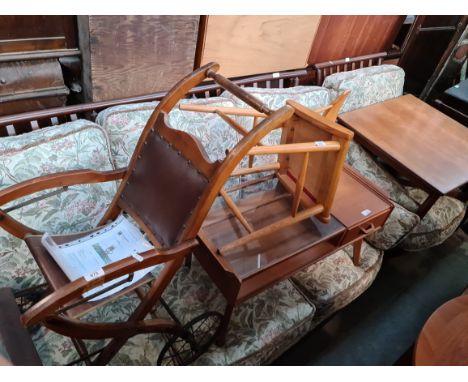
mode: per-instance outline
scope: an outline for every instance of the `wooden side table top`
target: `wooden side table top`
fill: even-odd
[[[420,334],[415,347],[414,358],[414,364],[418,366],[441,365],[468,365],[468,295],[463,295],[449,301],[437,309],[430,317],[425,324]]]
[[[356,133],[355,139],[376,155],[407,175],[411,176],[424,185],[426,190],[445,194],[468,182],[468,129],[459,123],[412,95],[405,95],[400,97],[342,114],[339,117],[340,122],[351,129]]]

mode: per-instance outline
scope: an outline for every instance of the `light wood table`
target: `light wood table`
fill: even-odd
[[[457,188],[462,186],[468,182],[468,129],[459,123],[412,95],[406,95],[342,114],[338,117],[340,122],[355,132],[355,140],[407,178],[414,184],[428,192],[429,196],[418,211],[418,215],[423,217],[439,197]]]
[[[425,324],[420,334],[415,347],[414,358],[414,365],[419,366],[468,365],[468,295],[462,295],[445,303],[433,313]]]

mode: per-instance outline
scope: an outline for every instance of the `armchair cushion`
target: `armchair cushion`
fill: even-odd
[[[405,73],[400,67],[393,65],[378,65],[346,72],[335,73],[325,78],[323,86],[333,91],[336,95],[341,93],[345,90],[352,90],[350,94],[342,107],[341,112],[346,112],[377,103],[388,99],[395,98],[402,95]]]
[[[406,188],[399,184],[397,180],[380,166],[359,144],[352,142],[347,157],[347,162],[363,175],[386,191],[396,205],[383,229],[370,236],[367,240],[373,245],[380,249],[387,250],[399,244],[406,250],[415,251],[425,249],[440,244],[451,236],[461,222],[465,213],[466,208],[462,202],[447,196],[441,196],[421,221],[416,212],[428,195],[421,190],[412,188]]]
[[[294,100],[305,106],[313,109],[323,107],[330,104],[330,93],[328,89],[318,86],[294,86],[296,87],[282,88],[268,88],[244,87],[243,89],[258,98],[270,108],[276,110],[285,105],[287,100]],[[233,95],[228,91],[224,91],[221,95],[232,100],[237,107],[250,107],[241,100]]]
[[[243,89],[252,94],[263,102],[271,109],[275,110],[285,105],[287,100],[293,100],[298,102],[305,106],[314,109],[329,105],[331,101],[330,93],[327,89],[317,86],[295,86],[297,87],[283,88],[278,89],[268,88],[244,87]],[[272,189],[275,185],[277,181],[269,181],[241,190],[240,197],[245,197],[248,193],[256,192],[262,189]],[[280,143],[281,137],[281,129],[276,129],[267,135],[261,142],[266,145],[275,145]],[[249,131],[253,128],[253,117],[233,116],[233,119]],[[258,165],[270,163],[277,161],[277,155],[260,155],[255,157],[254,161],[254,165]],[[222,93],[222,95],[232,100],[236,107],[248,108],[248,105],[227,91]],[[266,173],[260,173],[243,176],[241,181],[246,181],[263,176]],[[258,119],[258,123],[262,119]]]
[[[352,140],[349,149],[346,162],[364,176],[376,184],[381,188],[389,195],[390,199],[399,204],[403,207],[410,211],[416,211],[419,207],[418,203],[412,198],[408,194],[406,190],[392,175],[382,168],[368,152],[360,145]]]
[[[466,211],[466,205],[457,199],[447,196],[441,196],[435,203],[421,221],[401,243],[401,247],[408,251],[416,251],[432,247],[440,244],[453,234],[462,221]],[[422,205],[427,196],[425,192],[421,190],[413,188],[407,188],[410,194]]]
[[[355,266],[352,260],[353,250],[353,246],[348,246],[342,249],[320,261],[297,273],[292,278],[293,282],[304,292],[306,296],[317,309],[317,313],[313,320],[316,325],[336,311],[347,305],[355,299],[369,287],[375,278],[381,266],[383,257],[383,253],[366,243],[363,243],[361,255],[361,262],[359,266]]]
[[[149,102],[111,107],[99,113],[95,121],[107,131],[110,139],[112,154],[117,168],[127,166],[135,148],[142,131],[158,102]],[[197,137],[201,142],[212,161],[224,158],[226,149],[232,149],[239,139],[239,135],[218,116],[214,114],[185,111],[174,108],[169,115],[169,122],[172,127],[189,133]],[[230,107],[234,106],[230,100],[220,97],[215,97],[207,99],[183,99],[181,103],[201,104]]]
[[[208,351],[194,362],[198,365],[256,365],[268,363],[291,346],[308,332],[316,309],[298,292],[290,281],[284,281],[238,306],[234,311],[227,337],[226,344],[221,348],[213,344]],[[190,269],[184,267],[178,271],[163,296],[167,303],[183,323],[208,310],[224,311],[225,301],[222,295],[196,260],[194,260]],[[110,363],[114,365],[155,365],[159,354],[164,344],[162,336],[158,334],[151,334],[132,337]],[[42,328],[34,336],[35,345],[45,365],[64,364],[78,357],[71,341],[67,338]],[[139,301],[136,297],[126,296],[95,311],[89,319],[104,321],[112,321],[126,318]],[[101,343],[93,340],[92,349],[98,349]],[[163,308],[158,308],[158,313],[162,316],[166,314]]]
[[[383,250],[387,250],[394,247],[407,237],[420,222],[420,219],[418,215],[408,210],[394,202],[394,208],[384,225],[380,230],[367,237],[366,239],[373,247]]]
[[[105,133],[100,126],[85,120],[78,120],[73,122],[46,128],[17,136],[0,138],[0,190],[20,182],[43,175],[77,169],[113,170],[109,144]],[[40,200],[11,212],[11,216],[23,223],[41,231],[56,233],[65,233],[85,230],[95,227],[116,191],[116,182],[109,182],[100,184],[72,186],[60,194]],[[16,290],[35,285],[41,281],[42,277],[24,242],[0,228],[0,287],[10,287]],[[17,200],[7,204],[1,208],[8,207],[50,191],[46,190]]]

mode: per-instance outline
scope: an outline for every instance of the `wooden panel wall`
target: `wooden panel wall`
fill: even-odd
[[[193,70],[199,20],[199,16],[79,16],[80,46],[83,53],[83,80],[86,90],[86,101],[97,101],[144,94],[168,89],[182,77]]]
[[[350,57],[357,56],[389,50],[398,33],[404,21],[405,16],[322,16],[318,30],[312,45],[312,48],[308,60],[309,64],[318,63]]]
[[[221,64],[221,72],[227,76],[237,76],[299,68],[307,66],[307,59],[310,52],[310,48],[318,27],[321,16],[209,16],[205,27],[201,59],[201,65],[211,61],[215,61]]]

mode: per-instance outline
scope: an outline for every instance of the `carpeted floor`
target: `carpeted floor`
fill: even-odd
[[[453,236],[440,246],[419,252],[394,251],[385,255],[383,266],[375,281],[367,291],[356,300],[333,316],[275,361],[275,365],[393,365],[407,362],[411,360],[411,349],[424,323],[434,310],[448,300],[461,294],[468,286],[468,235],[459,229]]]

